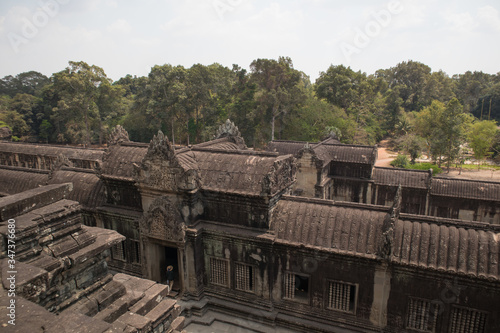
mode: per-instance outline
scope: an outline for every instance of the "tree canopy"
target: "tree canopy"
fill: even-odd
[[[384,137],[399,138],[404,151],[410,154],[413,161],[424,150],[437,161],[449,164],[460,154],[460,148],[466,140],[480,159],[487,155],[488,151],[500,146],[500,135],[490,135],[495,121],[500,118],[500,76],[474,71],[449,76],[442,71],[432,71],[429,66],[415,61],[404,61],[388,69],[381,69],[370,75],[343,65],[330,65],[313,84],[304,73],[295,68],[290,57],[280,57],[276,59],[257,59],[251,62],[248,71],[236,64],[229,68],[216,63],[209,65],[195,64],[189,68],[179,65],[166,64],[153,66],[149,74],[143,77],[127,75],[114,82],[108,78],[103,68],[83,62],[70,61],[68,67],[48,77],[34,71],[7,76],[0,80],[0,122],[12,129],[13,139],[88,145],[105,143],[111,128],[119,123],[125,127],[133,140],[147,142],[160,129],[176,143],[187,144],[202,142],[212,138],[218,125],[230,117],[237,125],[248,145],[258,148],[275,139],[318,141],[329,133],[335,133],[342,142],[374,145]],[[485,133],[488,138],[494,137],[494,142],[484,142]]]

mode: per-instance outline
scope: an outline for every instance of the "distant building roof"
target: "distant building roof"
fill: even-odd
[[[374,183],[378,185],[392,186],[396,186],[400,185],[404,187],[423,189],[427,189],[430,184],[432,178],[432,174],[428,171],[403,169],[396,168],[374,167],[373,176]]]
[[[431,195],[447,196],[452,197],[456,197],[468,199],[475,199],[496,201],[500,201],[500,182],[492,182],[482,181],[451,178],[434,177],[432,181]]]
[[[319,159],[323,161],[323,165],[327,165],[332,161],[374,165],[377,155],[377,147],[375,146],[349,145],[340,143],[336,138],[329,137],[322,141],[315,143],[311,143],[300,141],[287,141],[275,140],[268,143],[266,150],[276,152],[281,155],[291,154],[296,156],[300,150],[309,146],[316,154]]]

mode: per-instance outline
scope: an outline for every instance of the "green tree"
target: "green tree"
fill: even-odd
[[[50,83],[50,80],[44,75],[38,72],[34,71],[30,71],[28,72],[24,72],[17,75],[15,77],[11,75],[7,76],[0,80],[0,95],[7,95],[13,97],[17,94],[23,94],[38,95],[42,88]]]
[[[332,105],[322,100],[315,98],[311,93],[302,107],[298,110],[290,115],[290,120],[284,128],[283,136],[290,140],[296,140],[313,142],[321,140],[330,129],[334,129],[338,139],[344,141],[353,139],[355,127],[355,124],[349,123],[348,118],[343,109]]]
[[[481,72],[476,71],[474,72],[468,71],[463,74],[455,75],[454,74],[453,79],[455,82],[455,94],[464,108],[465,112],[473,112],[478,106],[485,106],[481,103],[478,104],[480,97],[485,95],[487,90],[491,87],[494,82],[494,76]],[[477,118],[480,118],[481,108],[474,112]]]
[[[18,93],[12,99],[10,105],[10,109],[14,110],[20,114],[28,125],[31,127],[36,120],[35,114],[36,116],[36,109],[40,101],[40,99],[32,95],[24,93]]]
[[[57,131],[62,135],[64,132],[68,138],[61,138],[60,141],[69,139],[73,142],[84,143],[82,144],[87,145],[91,143],[91,122],[101,118],[98,102],[103,85],[108,85],[112,82],[105,74],[103,69],[94,65],[91,66],[84,62],[76,62],[70,61],[68,67],[64,70],[53,75],[53,85],[59,97],[57,105],[53,110],[52,119],[57,123]],[[101,133],[101,127],[96,130]]]
[[[335,66],[331,65],[326,72],[321,72],[319,77],[316,81],[314,88],[315,92],[318,97],[326,100],[333,105],[346,109],[352,107],[359,95],[359,91],[361,83],[366,81],[366,75],[363,73],[353,71],[350,67],[346,67],[342,65]]]
[[[376,72],[376,76],[384,79],[388,84],[389,89],[397,90],[401,99],[403,100],[403,106],[406,111],[417,111],[430,104],[431,100],[428,89],[429,82],[431,78],[431,68],[428,66],[419,62],[413,61],[409,61],[400,63],[394,67],[386,70],[380,70]]]
[[[472,113],[481,120],[485,119],[490,120],[495,120],[500,121],[500,83],[496,83],[486,90],[484,95],[479,98],[476,106]]]
[[[416,122],[417,132],[425,139],[431,155],[434,161],[438,161],[440,167],[443,157],[447,165],[448,171],[451,164],[459,155],[460,147],[466,140],[466,135],[472,119],[470,115],[465,113],[462,106],[455,97],[445,105],[438,101],[433,101],[431,105],[423,110],[417,115]]]
[[[417,135],[413,134],[407,134],[399,139],[399,147],[405,152],[410,155],[410,163],[414,165],[416,160],[421,154],[421,153],[425,147],[425,143],[424,139]]]
[[[270,122],[271,126],[271,140],[274,140],[276,119],[279,117],[282,125],[285,116],[304,101],[306,97],[303,88],[303,74],[299,71],[293,68],[292,60],[288,57],[279,57],[278,61],[271,59],[258,59],[253,61],[250,66],[251,70],[251,79],[256,85],[258,89],[254,96],[257,100],[257,104],[259,109],[259,113],[263,122]]]
[[[159,66],[154,66],[148,76],[147,83],[144,90],[138,94],[135,107],[137,112],[146,114],[147,121],[146,125],[156,130],[160,129],[165,133],[169,132],[173,142],[175,143],[176,134],[180,135],[182,124],[184,123],[187,94],[186,93],[186,69],[182,66],[173,66],[169,64]]]
[[[468,135],[468,139],[469,145],[473,150],[475,159],[478,160],[478,169],[480,165],[480,161],[486,158],[495,141],[496,136],[498,131],[496,121],[483,120],[474,122],[471,126]]]
[[[39,136],[42,140],[43,138],[48,144],[51,134],[52,130],[52,126],[48,120],[46,119],[44,119],[41,123],[40,127]]]
[[[18,112],[11,110],[0,110],[0,122],[3,122],[9,126],[12,130],[13,136],[20,138],[29,134],[30,128],[26,123],[22,116]]]

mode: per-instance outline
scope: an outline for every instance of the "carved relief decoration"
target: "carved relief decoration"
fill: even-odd
[[[164,196],[162,196],[154,200],[148,211],[143,217],[140,222],[140,228],[143,235],[162,240],[173,242],[185,242],[185,225],[176,204],[170,199]]]
[[[379,252],[379,256],[387,260],[389,260],[392,254],[394,245],[394,234],[397,220],[398,220],[401,208],[402,198],[402,188],[400,184],[399,186],[394,199],[394,203],[387,215],[384,221],[382,229],[382,240]]]
[[[304,147],[300,150],[299,150],[296,155],[297,160],[301,159],[305,153],[309,153],[317,169],[320,170],[323,168],[323,160],[319,159],[316,153],[313,148],[308,144],[310,143],[306,143]]]
[[[50,180],[54,177],[54,172],[59,170],[63,167],[74,167],[73,163],[69,160],[67,156],[62,154],[63,153],[58,153],[57,157],[51,166],[48,178]]]
[[[263,194],[272,195],[286,188],[291,185],[294,181],[296,176],[296,166],[295,159],[291,156],[283,158],[277,159],[274,163],[271,169],[268,173],[264,178],[262,185],[262,190]]]

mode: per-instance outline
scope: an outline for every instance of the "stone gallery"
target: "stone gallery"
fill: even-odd
[[[19,296],[33,311],[46,312],[45,321],[56,315],[88,326],[88,332],[172,332],[192,323],[208,325],[219,321],[260,332],[500,332],[500,287],[500,183],[437,177],[430,172],[376,167],[377,146],[343,145],[331,136],[318,143],[271,141],[264,152],[248,149],[236,126],[229,121],[221,125],[212,141],[189,146],[175,146],[160,131],[148,145],[129,141],[127,132],[119,126],[113,132],[108,149],[102,150],[0,142],[0,200],[1,216],[3,262],[7,261],[8,219],[17,220],[19,280]],[[27,276],[21,276],[23,270],[34,272]]]

